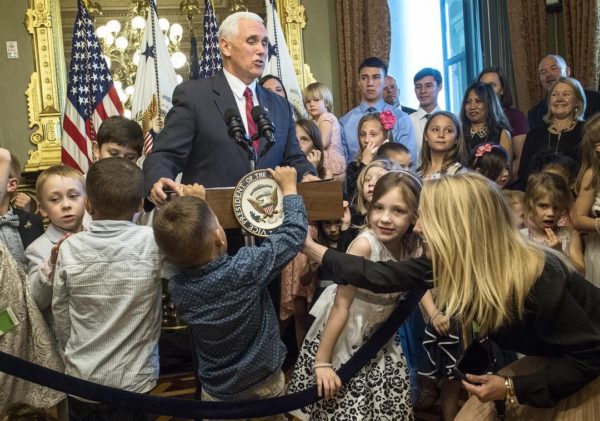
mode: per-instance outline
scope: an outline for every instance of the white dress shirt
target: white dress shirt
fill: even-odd
[[[256,93],[256,85],[257,83],[255,79],[250,85],[247,85],[241,80],[224,69],[223,71],[227,81],[235,97],[239,112],[243,122],[247,134],[249,133],[248,128],[248,123],[246,113],[246,99],[244,96],[245,89],[248,87],[252,91],[253,101],[254,106],[259,105]]]
[[[417,156],[413,158],[413,162],[420,162],[420,153],[422,146],[425,126],[428,120],[426,116],[428,114],[430,115],[434,113],[442,110],[436,106],[436,108],[430,112],[425,111],[423,108],[419,107],[416,112],[409,115],[414,131],[416,141],[417,149]]]
[[[56,337],[64,353],[65,372],[76,377],[109,386],[145,394],[154,387],[159,373],[158,342],[161,326],[161,297],[160,268],[161,258],[151,227],[139,226],[127,221],[100,220],[91,222],[88,230],[73,235],[62,243],[55,270],[52,307],[55,324]]]

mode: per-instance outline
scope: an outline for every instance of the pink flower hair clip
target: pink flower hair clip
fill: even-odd
[[[482,145],[477,148],[475,153],[475,157],[479,158],[483,156],[487,153],[491,152],[494,147],[494,145],[489,143],[485,143],[487,144]]]
[[[379,118],[380,122],[385,130],[392,130],[396,123],[396,118],[392,111],[388,110],[384,110],[386,111],[382,111],[379,115]]]

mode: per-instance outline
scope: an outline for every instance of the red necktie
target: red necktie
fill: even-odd
[[[244,96],[246,100],[246,114],[248,129],[248,134],[251,140],[252,140],[252,144],[257,153],[259,152],[260,144],[259,139],[257,135],[257,128],[255,123],[252,117],[252,110],[254,106],[253,95],[251,89],[247,87],[244,92]]]

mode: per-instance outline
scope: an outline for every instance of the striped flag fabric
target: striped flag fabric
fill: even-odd
[[[222,69],[222,60],[219,48],[219,44],[217,35],[218,27],[212,3],[212,0],[205,0],[204,27],[204,39],[199,72],[199,78],[209,78]]]
[[[268,61],[264,71],[263,76],[271,74],[277,76],[282,81],[288,95],[288,99],[300,114],[305,114],[305,110],[302,98],[302,93],[297,78],[291,57],[286,42],[275,5],[273,4],[274,0],[265,0],[266,8],[266,27],[269,40],[269,52]]]
[[[96,137],[96,132],[101,122],[111,116],[123,114],[123,107],[119,98],[95,32],[93,23],[88,14],[82,0],[78,0],[78,10],[74,25],[72,43],[72,51],[67,88],[67,99],[63,118],[61,148],[61,159],[64,164],[86,173],[93,161],[92,144]]]
[[[172,95],[177,83],[177,79],[160,26],[155,1],[150,0],[150,5],[140,49],[141,53],[136,75],[134,91],[132,99],[132,118],[141,125],[145,137],[144,148],[144,155],[148,155],[152,150],[154,138],[163,129],[165,117],[172,106]]]

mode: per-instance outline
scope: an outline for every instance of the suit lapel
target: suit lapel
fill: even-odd
[[[238,112],[238,109],[236,101],[232,91],[223,72],[221,71],[214,76],[213,81],[213,90],[215,94],[214,98],[216,106],[220,113],[224,119],[226,109],[232,108]]]
[[[265,89],[261,86],[257,84],[256,89],[257,96],[259,104],[260,105],[265,108],[272,123],[274,124],[274,108],[275,106],[273,102],[270,98]],[[266,142],[265,138],[261,137],[260,140],[260,152],[264,148]]]

